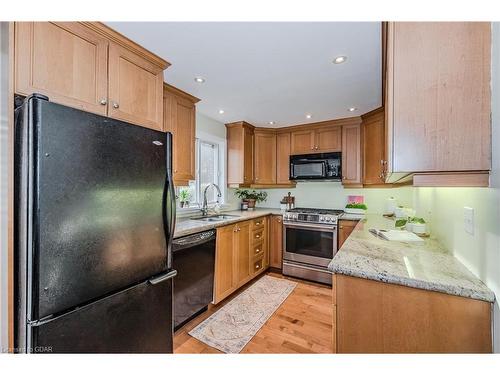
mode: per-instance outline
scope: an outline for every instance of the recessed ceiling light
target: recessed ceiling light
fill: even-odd
[[[220,113],[218,114],[224,114],[225,111],[222,109],[221,108],[218,112]]]
[[[268,123],[269,125],[273,125],[276,123],[273,121],[269,121]]]
[[[306,118],[309,119],[313,118],[312,117],[312,115],[310,114],[306,114]]]
[[[344,63],[347,59],[347,57],[345,56],[337,56],[333,61],[334,64],[339,64]]]
[[[357,108],[355,107],[352,107],[348,108],[349,113],[350,112],[353,112],[357,110]]]
[[[205,81],[205,79],[201,77],[195,77],[194,80],[195,82],[200,83],[204,83]]]

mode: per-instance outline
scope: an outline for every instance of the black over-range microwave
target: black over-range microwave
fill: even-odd
[[[341,152],[333,152],[331,153],[324,153],[300,155],[294,155],[290,156],[290,180],[320,180],[341,181]]]

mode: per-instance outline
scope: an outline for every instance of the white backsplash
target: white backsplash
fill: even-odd
[[[345,189],[340,182],[298,182],[296,188],[280,189],[262,189],[268,193],[267,201],[257,204],[257,207],[274,208],[279,208],[280,200],[290,192],[292,196],[295,196],[296,207],[343,209],[347,202],[348,195],[363,195],[365,203],[368,208],[368,213],[383,213],[386,199],[393,196],[401,205],[411,207],[413,200],[413,187],[407,186],[396,188],[388,188],[378,189],[374,188],[354,189]],[[232,207],[236,209],[239,204],[239,199],[234,196],[234,189],[228,189],[228,199]]]

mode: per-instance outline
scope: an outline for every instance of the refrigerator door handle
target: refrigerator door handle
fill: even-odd
[[[172,152],[173,148],[172,139],[172,134],[167,131],[166,136],[167,159],[166,178],[166,182],[167,186],[164,190],[163,203],[163,217],[165,234],[167,242],[167,268],[172,268],[172,242],[175,230],[176,210],[175,192],[172,171]]]
[[[148,280],[149,283],[153,285],[155,285],[170,279],[176,276],[177,275],[177,271],[175,270],[169,270],[169,271],[158,276],[152,278]]]

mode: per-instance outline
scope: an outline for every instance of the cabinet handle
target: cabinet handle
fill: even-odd
[[[118,109],[119,108],[119,104],[117,102],[113,102],[113,108]]]
[[[101,105],[106,105],[107,104],[107,100],[105,99],[101,99],[100,102]]]

